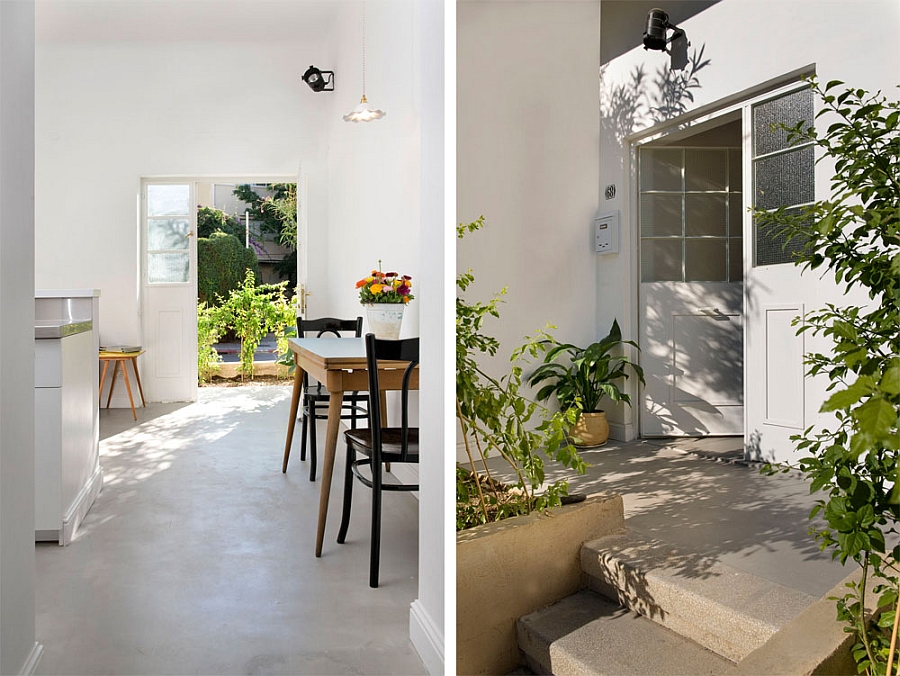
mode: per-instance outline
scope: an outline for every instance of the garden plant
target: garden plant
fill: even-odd
[[[468,468],[457,468],[457,530],[463,528],[560,505],[567,492],[567,482],[563,479],[544,486],[544,457],[551,458],[580,473],[585,472],[585,464],[567,438],[567,430],[575,421],[576,411],[553,412],[526,396],[525,369],[530,360],[540,356],[551,337],[542,330],[513,351],[508,372],[498,379],[488,374],[480,362],[496,355],[500,342],[484,332],[484,321],[490,317],[499,318],[499,308],[505,288],[486,302],[467,302],[463,296],[475,278],[471,270],[457,276],[456,323],[456,408],[468,459]],[[486,460],[491,453],[501,456],[516,474],[516,484],[508,490],[492,476]],[[457,232],[459,238],[484,226],[482,217],[472,223],[458,225]]]
[[[900,493],[900,431],[897,424],[900,417],[900,102],[831,80],[823,87],[814,79],[810,84],[820,103],[816,116],[832,123],[823,131],[807,120],[787,129],[791,142],[812,142],[833,167],[830,196],[794,213],[784,210],[754,213],[761,226],[771,226],[780,235],[803,244],[795,262],[807,271],[820,270],[832,275],[838,284],[865,292],[869,300],[862,304],[841,306],[830,304],[795,321],[799,331],[830,339],[831,350],[806,355],[807,374],[827,378],[829,395],[821,409],[823,422],[793,437],[803,456],[795,466],[810,482],[810,491],[820,495],[810,517],[821,516],[825,527],[811,527],[822,548],[829,549],[840,562],[854,561],[862,571],[858,582],[848,583],[845,595],[836,599],[839,618],[858,639],[853,649],[859,672],[876,675],[893,673],[897,662],[898,601]],[[864,607],[867,587],[877,595],[877,610]]]

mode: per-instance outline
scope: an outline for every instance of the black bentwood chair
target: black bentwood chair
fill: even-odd
[[[346,430],[347,456],[342,519],[337,542],[344,543],[349,525],[354,475],[366,486],[373,490],[372,506],[370,569],[370,587],[378,588],[380,553],[382,491],[417,491],[418,484],[387,483],[383,481],[384,463],[418,463],[418,429],[408,425],[410,378],[419,361],[419,339],[387,340],[376,339],[373,333],[365,336],[370,399],[369,406],[369,429]],[[401,427],[382,427],[378,364],[382,360],[409,362],[404,368],[401,393]],[[357,460],[357,453],[366,457]],[[369,467],[369,471],[363,472],[362,467]]]
[[[300,461],[306,461],[306,448],[307,432],[309,432],[310,466],[310,482],[316,479],[317,456],[315,419],[327,419],[327,405],[331,395],[320,382],[310,383],[309,375],[305,373],[303,377],[301,407],[301,440]],[[343,333],[351,333],[358,338],[362,335],[362,317],[350,320],[343,320],[331,318],[305,319],[297,317],[297,337],[322,337],[328,333],[341,338]],[[351,427],[355,429],[359,419],[366,419],[368,396],[355,392],[351,392],[344,395],[341,420],[351,420]],[[291,448],[287,448],[283,463],[283,474],[286,470]],[[324,403],[324,408],[317,409],[318,403]]]

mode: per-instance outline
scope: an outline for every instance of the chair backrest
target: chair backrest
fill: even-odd
[[[373,462],[377,462],[381,452],[381,406],[379,392],[379,384],[378,361],[393,361],[408,362],[403,374],[401,392],[401,455],[404,460],[408,455],[409,417],[409,401],[410,379],[419,362],[419,338],[413,338],[397,340],[387,340],[377,339],[374,334],[370,333],[365,336],[370,399],[369,409],[370,427],[372,431]]]
[[[345,320],[332,318],[306,319],[297,316],[297,337],[307,337],[306,334],[315,334],[315,337],[321,337],[325,334],[332,334],[340,338],[343,332],[353,332],[357,338],[362,336],[362,328],[363,318],[360,316],[355,319]]]

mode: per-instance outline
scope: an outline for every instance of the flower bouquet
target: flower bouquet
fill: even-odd
[[[408,275],[401,275],[396,272],[389,272],[385,273],[378,270],[372,270],[370,274],[356,283],[356,287],[359,291],[361,304],[390,303],[407,303],[414,299],[411,289],[412,285],[412,278]]]
[[[361,303],[366,307],[369,327],[378,338],[391,339],[398,339],[405,306],[415,298],[411,292],[412,278],[408,275],[401,275],[395,271],[385,273],[380,270],[381,262],[379,260],[379,269],[372,270],[370,274],[356,283]]]

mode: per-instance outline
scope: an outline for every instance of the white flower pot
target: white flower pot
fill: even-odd
[[[405,303],[376,303],[374,304],[363,304],[366,309],[369,329],[378,339],[399,339],[400,329],[405,308]]]

